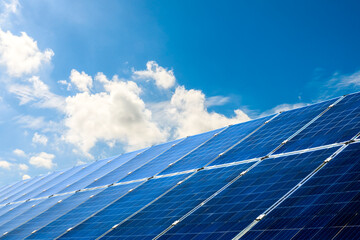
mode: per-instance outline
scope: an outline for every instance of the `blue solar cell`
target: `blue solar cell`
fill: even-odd
[[[225,167],[199,171],[183,183],[166,194],[158,200],[150,205],[134,216],[103,237],[105,239],[117,239],[130,238],[151,239],[160,233],[174,222],[201,203],[228,183],[236,177],[242,172],[255,163],[251,162],[229,167]]]
[[[287,239],[306,239],[305,236],[310,236],[314,239],[346,239],[358,239],[359,234],[360,212],[360,143],[350,145],[320,170],[309,180],[277,207],[267,215],[246,234],[241,239],[254,239],[250,236],[254,231],[260,236],[256,239],[268,239],[268,233],[274,230],[281,231],[285,231],[292,230],[292,235]]]
[[[138,155],[145,151],[147,149],[140,149],[142,150],[133,151],[135,152],[126,153],[117,157],[111,158],[106,160],[107,163],[103,166],[79,180],[67,187],[58,193],[63,193],[67,192],[74,191],[84,188],[93,182],[109,173],[110,172],[114,169],[117,168]]]
[[[185,139],[177,144],[176,145],[146,164],[140,168],[134,171],[119,182],[131,181],[133,180],[147,178],[155,175],[160,172],[171,164],[177,161],[186,155],[190,153],[196,148],[207,141],[214,136],[214,134],[218,133],[225,128],[221,128],[216,130],[185,138]]]
[[[113,186],[106,188],[101,192],[81,204],[67,213],[47,225],[28,237],[27,239],[53,239],[65,233],[70,228],[74,227],[91,216],[116,200],[129,191],[129,190],[135,188],[143,182],[135,182],[135,183]]]
[[[131,172],[137,169],[147,162],[151,161],[157,156],[172,147],[172,145],[176,144],[184,139],[180,139],[174,141],[162,144],[156,145],[150,148],[141,154],[135,157],[127,162],[121,166],[115,169],[103,177],[98,180],[87,186],[89,188],[106,185],[114,183],[118,181],[123,178]]]
[[[200,168],[204,166],[210,162],[214,159],[221,153],[225,151],[243,139],[255,130],[261,126],[268,120],[273,116],[262,118],[238,124],[230,126],[216,136],[212,138],[205,144],[201,146],[182,159],[171,166],[165,169],[161,174],[166,174],[183,171]]]
[[[36,205],[45,200],[43,199],[40,200],[32,201],[25,202],[20,204],[8,211],[4,214],[0,216],[0,225],[3,223],[7,222],[19,215],[31,208],[34,205]]]
[[[19,181],[11,185],[5,186],[3,186],[1,191],[0,192],[0,200],[4,198],[4,196],[8,194],[10,192],[21,187],[25,184],[29,184],[29,182],[34,182],[35,180],[39,178],[40,177],[34,177],[34,178],[21,181]]]
[[[166,233],[161,239],[166,238],[182,236],[185,238],[192,235],[196,236],[200,235],[206,238],[213,239],[214,237],[230,239],[236,235],[253,221],[257,217],[297,184],[317,167],[338,148],[332,148],[330,149],[320,150],[301,154],[269,159],[264,160],[258,165],[236,181],[222,192],[175,226]]]
[[[15,203],[13,204],[9,204],[5,205],[0,208],[0,216],[4,215],[5,214],[12,209],[15,208],[21,204],[22,203]],[[0,222],[1,225],[3,223],[1,222]]]
[[[76,166],[70,169],[59,174],[55,177],[43,184],[34,189],[31,189],[31,191],[27,191],[27,193],[18,198],[17,198],[12,201],[19,201],[26,200],[32,198],[38,197],[43,193],[48,193],[48,190],[55,186],[58,187],[63,186],[63,181],[76,174],[84,167],[89,166],[89,164],[88,164],[84,166]],[[41,195],[44,196],[48,196],[52,194],[47,194],[45,195]]]
[[[356,93],[347,96],[328,111],[298,135],[278,150],[277,153],[280,153],[309,148],[324,145],[341,142],[349,140],[360,132],[360,93]]]
[[[48,209],[59,201],[64,199],[70,196],[71,195],[65,195],[61,196],[57,196],[46,199],[39,204],[35,206],[24,212],[20,215],[7,222],[2,224],[0,227],[0,235],[1,235],[14,229],[28,221],[37,216]]]
[[[34,231],[39,229],[63,215],[83,202],[88,199],[91,195],[95,195],[103,189],[97,189],[97,190],[78,192],[58,203],[54,205],[50,208],[34,218],[33,218],[15,229],[11,231],[6,234],[6,239],[23,239]]]
[[[84,177],[100,168],[107,163],[107,162],[103,160],[101,161],[96,161],[92,163],[85,165],[81,166],[81,168],[79,171],[60,182],[59,183],[35,196],[35,198],[37,198],[47,196],[58,193],[58,192],[71,185],[71,184],[80,180]]]
[[[267,155],[274,150],[284,141],[322,112],[331,104],[336,100],[330,100],[324,102],[305,107],[292,110],[282,113],[252,135],[240,143],[227,153],[217,159],[209,165],[214,165],[228,163],[248,159],[262,157]]]
[[[183,174],[170,177],[158,178],[151,179],[131,192],[122,197],[109,206],[104,209],[93,216],[59,238],[60,239],[93,239],[106,232],[106,231],[146,205],[174,186],[178,182],[188,176],[190,174]]]
[[[60,172],[56,172],[48,174],[44,176],[37,181],[30,185],[31,186],[24,187],[20,190],[19,188],[18,191],[14,191],[14,193],[3,201],[0,203],[21,201],[29,199],[32,195],[31,196],[31,192],[35,191],[40,187],[51,181],[56,178],[63,173],[59,171]]]

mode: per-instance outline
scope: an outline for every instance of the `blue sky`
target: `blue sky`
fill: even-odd
[[[359,90],[360,82],[360,18],[358,1],[156,1],[90,1],[0,0],[0,150],[0,185],[121,153],[254,118],[282,110],[290,109]]]

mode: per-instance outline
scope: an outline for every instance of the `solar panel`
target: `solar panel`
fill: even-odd
[[[186,156],[179,161],[165,169],[161,174],[170,174],[175,172],[179,172],[188,170],[201,168],[214,159],[220,154],[226,151],[233,146],[247,137],[253,132],[264,126],[266,122],[275,116],[270,116],[239,124],[230,126],[222,131],[217,135],[212,138],[207,142],[203,145],[198,148],[190,154]]]
[[[115,225],[129,217],[135,212],[139,210],[173,187],[190,174],[183,174],[170,177],[158,178],[151,179],[119,199],[90,218],[75,227],[70,231],[63,235],[58,239],[67,239],[71,238],[82,239],[92,239],[97,237],[104,233]]]
[[[39,204],[35,205],[31,208],[20,215],[14,218],[7,222],[2,222],[0,228],[0,235],[5,234],[5,237],[2,237],[8,239],[8,237],[5,233],[7,233],[14,229],[15,229],[26,222],[37,216],[48,209],[59,201],[61,201],[66,198],[70,196],[71,195],[63,195],[61,196],[57,196],[49,198],[45,200]]]
[[[360,160],[360,137],[356,138],[360,132],[360,92],[315,104],[165,143],[52,173],[0,187],[0,239],[191,239],[360,239]]]
[[[157,157],[153,161],[149,162],[140,168],[132,172],[127,176],[120,181],[130,181],[139,179],[148,178],[155,175],[159,173],[171,164],[173,164],[177,161],[179,161],[184,157],[190,154],[198,148],[200,147],[212,138],[217,134],[221,132],[225,128],[221,128],[216,130],[193,136],[188,137],[171,148],[167,151]]]
[[[329,105],[333,104],[337,100],[331,100],[315,104],[310,106],[292,110],[282,113],[252,135],[236,146],[227,154],[220,157],[215,161],[210,164],[212,165],[223,164],[241,160],[263,157],[270,154],[285,141],[299,130],[305,125],[311,121],[325,110],[327,109]]]
[[[72,191],[75,191],[84,188],[107,174],[125,163],[143,152],[147,150],[146,149],[142,149],[140,150],[128,153],[112,158],[106,159],[106,164],[95,171],[91,173],[79,180],[71,184],[61,191],[60,192],[60,193],[64,193]]]
[[[32,233],[36,231],[64,214],[77,206],[87,199],[92,195],[97,193],[101,191],[101,189],[95,189],[97,190],[80,192],[74,194],[63,200],[59,201],[54,205],[39,215],[35,217],[23,224],[19,226],[15,229],[7,233],[6,236],[7,239],[23,239]]]
[[[328,111],[321,117],[276,152],[278,153],[291,151],[330,144],[349,140],[360,131],[360,93],[348,95]]]
[[[311,237],[315,239],[358,239],[360,227],[359,223],[360,203],[360,144],[356,143],[349,146],[333,159],[309,180],[250,230],[242,239],[267,239],[271,236],[278,238],[286,233],[288,239],[308,239]]]
[[[164,239],[171,238],[175,239],[181,235],[186,239],[190,239],[195,236],[199,238],[226,239],[230,239],[235,236],[258,216],[292,188],[295,186],[318,166],[338,148],[327,149],[300,154],[268,159],[264,160],[254,168],[236,181],[222,192],[196,211],[180,222],[163,235]]]
[[[143,182],[137,182],[121,185],[113,186],[106,188],[98,194],[92,196],[81,204],[62,216],[40,229],[35,233],[30,235],[27,239],[53,239],[65,233],[69,230],[87,219],[91,216],[104,208],[128,192],[129,190],[135,188]]]
[[[144,164],[152,160],[157,156],[161,154],[168,149],[175,145],[179,142],[183,140],[179,138],[179,140],[157,145],[150,148],[145,151],[112,171],[103,177],[86,187],[90,188],[114,183],[125,177],[126,175],[139,168]]]

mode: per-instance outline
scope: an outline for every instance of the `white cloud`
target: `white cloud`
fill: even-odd
[[[89,92],[92,87],[92,77],[88,75],[83,71],[81,73],[74,69],[71,70],[70,81],[82,92]]]
[[[26,153],[22,150],[20,149],[16,149],[12,151],[14,152],[13,153],[18,156],[21,157],[26,157]]]
[[[336,83],[336,87],[346,87],[351,86],[356,87],[360,86],[360,71],[359,71],[349,75],[340,75],[337,73],[335,73],[333,77],[330,81],[330,84]]]
[[[139,78],[146,79],[150,78],[154,80],[155,80],[155,84],[159,87],[164,89],[168,89],[174,86],[176,80],[174,75],[173,70],[168,70],[160,66],[154,61],[148,61],[146,65],[147,69],[142,71],[134,71],[134,75]]]
[[[152,114],[146,107],[140,96],[141,90],[134,81],[120,81],[115,77],[110,81],[100,72],[94,79],[104,84],[105,92],[91,94],[87,92],[79,93],[66,99],[66,112],[65,125],[69,128],[64,137],[65,140],[78,146],[84,152],[88,151],[100,140],[108,142],[115,140],[125,144],[129,149],[143,147],[166,140],[166,134],[160,130],[158,126],[152,121]]]
[[[250,120],[250,119],[242,110],[238,109],[234,111],[235,115],[233,118],[228,118],[221,114],[214,112],[208,112],[205,104],[206,100],[205,95],[199,90],[186,90],[183,86],[179,86],[172,97],[170,103],[167,116],[170,118],[172,123],[175,124],[175,133],[177,137],[183,137],[219,128],[231,124],[233,124]]]
[[[25,174],[22,176],[22,180],[26,180],[31,178],[29,175]]]
[[[27,171],[29,169],[28,165],[24,164],[20,164],[18,165],[20,169],[20,170],[25,171]]]
[[[54,163],[53,162],[54,157],[55,159],[55,155],[44,152],[42,152],[40,153],[35,155],[30,158],[29,163],[34,166],[40,168],[40,167],[48,169],[51,169],[57,165]]]
[[[230,97],[218,96],[212,96],[214,97],[210,97],[206,99],[205,103],[206,107],[219,106],[220,106],[224,105],[230,101]]]
[[[0,160],[0,168],[6,169],[9,170],[11,168],[12,164],[13,163],[7,162],[9,161]]]
[[[20,105],[26,104],[32,102],[34,102],[35,107],[46,108],[54,108],[58,109],[62,111],[64,103],[64,98],[55,94],[50,91],[49,87],[36,76],[32,77],[28,79],[29,85],[17,84],[13,84],[9,86],[9,91],[17,96],[20,101]]]
[[[65,80],[59,80],[58,83],[59,83],[66,86],[66,89],[69,91],[71,88],[71,83],[70,83]]]
[[[20,77],[26,74],[32,74],[37,72],[44,63],[49,63],[54,53],[51,49],[47,49],[42,52],[39,49],[36,41],[30,37],[23,31],[20,36],[13,35],[10,31],[2,31],[0,28],[0,65],[2,65],[6,68],[8,75],[15,77]]]
[[[6,0],[8,1],[4,1],[0,2],[0,9],[2,9],[1,13],[0,14],[0,25],[3,25],[8,23],[8,19],[11,14],[16,14],[20,5],[19,1],[17,0]]]
[[[47,145],[48,139],[45,135],[38,134],[36,131],[32,139],[33,144],[34,143],[37,143],[45,145]]]

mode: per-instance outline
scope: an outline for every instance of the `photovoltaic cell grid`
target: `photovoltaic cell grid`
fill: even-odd
[[[0,188],[0,239],[94,239],[98,238],[107,239],[231,239],[245,229],[250,230],[241,238],[248,239],[323,239],[358,239],[359,185],[357,156],[359,144],[347,142],[360,131],[360,93],[347,96],[216,130],[95,162],[91,164],[75,167],[65,171],[52,173],[16,183],[11,186]],[[326,165],[324,161],[340,147],[350,144]],[[253,221],[271,207],[272,211],[261,220]],[[313,172],[317,172],[303,185],[299,185]],[[283,202],[272,206],[284,198]],[[306,150],[313,147],[319,148]]]
[[[333,159],[300,188],[251,229],[242,239],[348,239],[360,239],[360,144],[356,143],[349,146]]]
[[[277,151],[277,153],[287,152],[302,149],[346,141],[350,140],[355,135],[360,132],[360,93],[352,94],[347,96],[328,111],[321,117],[299,134]]]
[[[261,157],[265,156],[278,147],[282,142],[286,140],[297,131],[314,118],[325,110],[326,110],[328,106],[332,104],[336,100],[331,100],[301,108],[285,112],[282,113],[252,135],[236,146],[228,154],[224,155],[212,163],[211,165],[223,164],[241,160]]]
[[[207,203],[175,226],[160,239],[193,239],[205,238],[218,239],[230,239],[236,235],[259,215],[297,184],[318,166],[338,148],[331,148],[302,154],[264,160],[258,165],[236,181],[221,193],[212,199]]]

